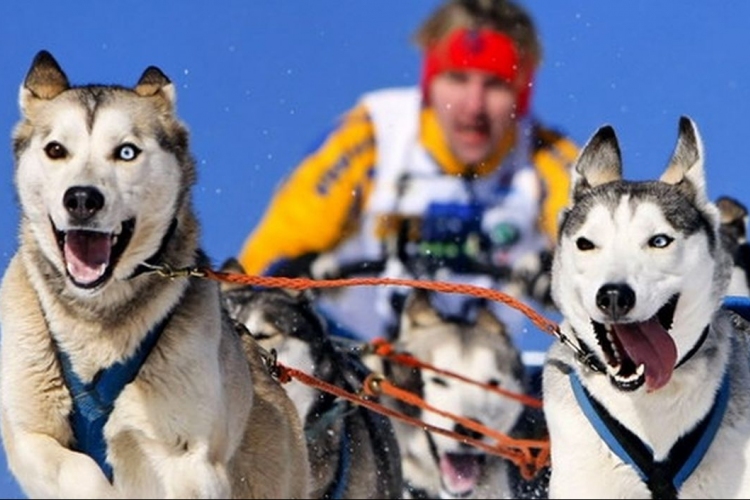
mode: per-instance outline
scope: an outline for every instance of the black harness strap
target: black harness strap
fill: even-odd
[[[154,254],[143,262],[145,263],[139,265],[129,277],[131,279],[138,276],[143,273],[153,271],[153,267],[159,265],[163,254],[166,250],[166,246],[173,236],[177,226],[177,219],[174,217],[167,231],[164,235],[160,244],[160,246]]]

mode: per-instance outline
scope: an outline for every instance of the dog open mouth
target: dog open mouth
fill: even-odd
[[[119,231],[109,233],[80,229],[73,229],[66,231],[61,231],[53,225],[59,249],[62,253],[67,272],[73,284],[79,288],[90,289],[98,287],[111,277],[113,270],[128,244],[133,234],[136,219],[129,219],[121,224]]]
[[[440,457],[439,464],[443,489],[452,496],[458,498],[463,498],[469,496],[476,488],[479,482],[482,471],[486,458],[485,454],[469,453],[443,453]]]
[[[615,386],[624,391],[633,391],[645,384],[649,391],[661,388],[670,380],[677,358],[677,348],[668,331],[671,327],[677,302],[679,295],[675,295],[659,310],[655,316],[644,322],[603,324],[592,320],[593,327],[598,341],[605,355],[610,379]]]

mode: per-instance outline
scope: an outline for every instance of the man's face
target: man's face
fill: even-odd
[[[462,162],[468,164],[476,164],[489,158],[495,151],[504,135],[514,123],[515,117],[517,92],[510,84],[487,72],[475,70],[463,70],[459,71],[446,71],[437,75],[430,83],[430,101],[436,113],[438,120],[452,152]]]

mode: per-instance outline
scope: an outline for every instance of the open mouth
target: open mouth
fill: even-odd
[[[668,331],[672,325],[679,294],[672,297],[657,313],[654,317],[642,322],[604,324],[591,320],[597,340],[605,355],[608,374],[613,385],[624,391],[634,391],[645,383],[649,391],[663,387],[670,379],[677,360],[677,347]]]
[[[486,454],[470,453],[444,453],[440,456],[439,463],[441,475],[442,488],[453,497],[458,498],[463,498],[467,497],[473,493],[477,487],[486,459]]]
[[[457,129],[458,134],[465,143],[474,145],[479,144],[483,144],[489,138],[489,127],[483,120],[482,122],[465,124],[458,126]]]
[[[128,244],[133,234],[135,223],[135,218],[122,222],[118,231],[110,233],[80,229],[61,231],[52,223],[59,248],[62,254],[68,276],[73,284],[79,288],[90,289],[100,286],[111,277],[113,270]]]

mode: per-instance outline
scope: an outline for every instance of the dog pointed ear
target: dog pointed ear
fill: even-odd
[[[480,328],[489,332],[506,340],[509,340],[506,324],[502,321],[493,312],[487,304],[483,304],[477,311],[476,325]]]
[[[737,238],[745,239],[746,228],[748,221],[748,209],[743,203],[731,196],[724,195],[717,198],[715,203],[719,209],[720,215],[720,221],[722,225],[729,229],[730,227],[732,233],[736,234]]]
[[[618,141],[613,127],[606,125],[598,129],[596,133],[589,139],[580,152],[573,169],[571,187],[571,200],[577,199],[581,192],[596,186],[622,179],[622,167],[621,154]]]
[[[143,73],[133,90],[140,96],[145,97],[154,96],[161,92],[167,98],[170,103],[174,105],[176,101],[176,91],[170,79],[156,66],[149,66]]]
[[[401,314],[401,326],[399,334],[399,339],[403,339],[403,332],[411,332],[413,327],[420,326],[425,327],[441,323],[441,318],[431,301],[431,295],[429,291],[421,288],[415,288],[410,291],[405,300],[403,310]]]
[[[29,70],[20,90],[19,101],[22,109],[25,113],[31,99],[38,99],[47,100],[52,99],[64,91],[70,88],[69,80],[53,56],[47,50],[41,50],[36,55]]]
[[[705,172],[703,167],[704,161],[703,146],[701,138],[695,122],[687,116],[682,116],[679,121],[677,143],[667,168],[660,178],[661,181],[678,186],[689,198],[701,205],[708,203],[706,188]]]
[[[219,269],[222,272],[228,273],[245,274],[245,271],[239,260],[234,257],[228,257],[222,264]],[[220,284],[220,288],[222,291],[226,291],[240,288],[246,285],[239,283],[221,281]]]

